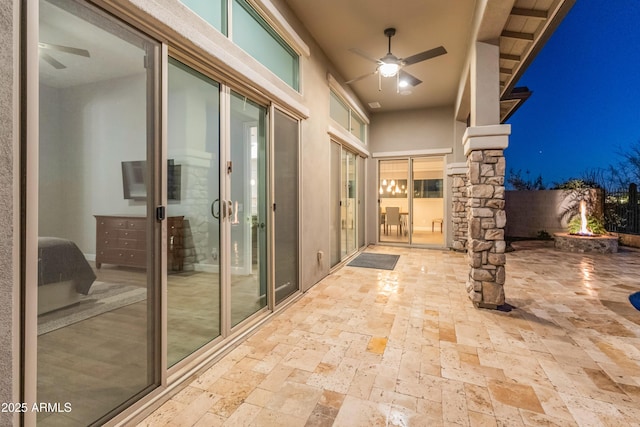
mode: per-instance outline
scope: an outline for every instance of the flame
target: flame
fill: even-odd
[[[580,204],[581,224],[581,228],[579,234],[582,235],[593,235],[593,234],[587,227],[586,203],[583,199]]]

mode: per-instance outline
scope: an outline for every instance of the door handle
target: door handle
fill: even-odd
[[[219,219],[219,199],[216,199],[211,205],[211,212],[212,216],[216,219]],[[217,202],[218,206],[218,210],[217,211],[218,213],[216,215],[216,210],[215,206]]]
[[[233,204],[232,200],[228,200],[228,204],[227,209],[228,207],[228,211],[227,213],[229,218],[231,218],[233,215]]]

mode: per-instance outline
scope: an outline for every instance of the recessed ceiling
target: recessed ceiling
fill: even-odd
[[[382,107],[374,111],[389,111],[454,105],[469,44],[475,1],[409,0],[324,0],[320,1],[298,0],[285,0],[334,64],[345,82],[375,70],[376,64],[350,51],[354,47],[376,59],[383,57],[388,51],[388,40],[384,33],[384,28],[393,27],[397,31],[391,40],[391,50],[396,57],[404,58],[440,46],[447,50],[447,54],[408,66],[404,70],[424,82],[416,86],[407,88],[409,93],[398,93],[395,78],[382,78],[382,91],[378,91],[378,75],[373,75],[349,85],[365,105],[378,101]]]

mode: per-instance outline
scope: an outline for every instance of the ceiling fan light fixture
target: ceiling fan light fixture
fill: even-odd
[[[383,77],[395,77],[398,72],[400,68],[398,63],[382,63],[379,67],[378,69],[380,73]]]
[[[405,88],[409,86],[409,82],[405,80],[401,79],[398,83],[399,88]]]

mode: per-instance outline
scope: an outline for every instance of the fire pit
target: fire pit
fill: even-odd
[[[586,205],[583,200],[580,205],[581,215],[581,230],[577,233],[555,233],[554,238],[555,242],[554,245],[556,249],[567,252],[586,253],[594,252],[597,253],[618,253],[618,238],[604,234],[594,234],[588,228],[586,214]]]
[[[556,249],[567,252],[586,253],[592,252],[599,253],[618,253],[618,238],[613,236],[605,235],[584,236],[575,234],[565,233],[555,233],[554,236],[555,241],[554,245]]]

